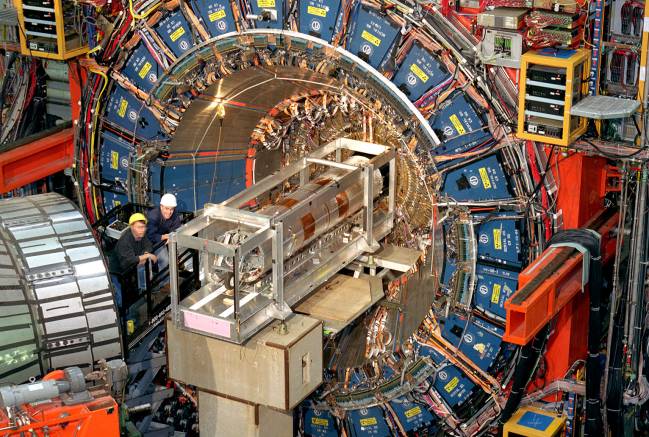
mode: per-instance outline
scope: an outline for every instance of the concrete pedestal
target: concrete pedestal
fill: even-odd
[[[279,322],[275,322],[262,330],[243,345],[239,345],[175,327],[171,321],[167,320],[168,373],[170,378],[195,386],[199,389],[217,396],[265,406],[288,412],[320,385],[322,381],[322,321],[301,315],[295,315],[286,320],[286,333],[278,328]]]
[[[201,437],[205,436],[210,437],[265,437],[269,436],[278,437],[293,437],[293,417],[292,413],[281,412],[261,405],[226,398],[203,391],[199,391],[198,401],[199,405],[199,429]]]

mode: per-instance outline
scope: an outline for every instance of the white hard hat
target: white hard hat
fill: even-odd
[[[177,205],[176,198],[173,194],[169,193],[163,195],[160,201],[160,205],[175,208]]]

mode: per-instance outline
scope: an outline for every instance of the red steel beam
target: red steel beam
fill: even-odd
[[[506,317],[506,327],[503,339],[508,342],[520,345],[527,345],[545,325],[551,320],[582,291],[583,254],[570,247],[550,247],[519,275],[518,290],[505,301]],[[615,241],[614,230],[617,225],[618,213],[607,216],[602,212],[589,221],[588,228],[595,229],[601,236],[601,254],[603,263],[609,263],[615,255]]]
[[[67,128],[26,143],[0,154],[0,193],[5,193],[41,179],[73,166],[74,148],[74,137],[73,128]]]
[[[519,290],[505,302],[506,316],[506,330],[503,339],[508,342],[520,345],[527,345],[535,336],[582,288],[583,255],[574,249],[566,247],[557,247],[546,250],[543,255],[522,272],[519,276]],[[527,290],[529,286],[533,286],[532,290]]]

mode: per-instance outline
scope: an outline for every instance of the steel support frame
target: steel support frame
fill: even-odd
[[[309,165],[318,164],[349,171],[336,184],[341,190],[359,181],[363,182],[363,233],[343,248],[341,253],[319,266],[328,273],[335,272],[358,256],[358,251],[371,251],[379,247],[376,240],[384,237],[392,227],[394,219],[396,162],[396,152],[390,147],[343,138],[330,143],[297,162],[264,179],[254,186],[219,204],[207,204],[202,215],[194,219],[170,236],[169,246],[170,260],[172,320],[177,328],[194,330],[186,326],[183,315],[192,309],[183,307],[179,300],[177,281],[177,269],[172,267],[179,247],[187,247],[221,256],[234,257],[234,271],[233,320],[225,320],[206,314],[197,314],[206,323],[217,323],[221,326],[229,324],[230,341],[241,342],[262,327],[256,315],[250,322],[241,320],[238,264],[241,258],[268,240],[272,238],[272,305],[262,313],[278,319],[284,319],[291,314],[289,306],[310,292],[322,282],[325,275],[313,276],[313,272],[307,272],[300,289],[284,284],[284,239],[283,219],[290,213],[300,209],[305,201],[299,203],[291,210],[272,218],[266,217],[237,208],[280,185],[287,179],[299,174],[301,183],[308,183],[310,176]],[[239,245],[235,246],[196,236],[216,221],[229,221],[256,228],[255,233]],[[388,211],[375,218],[373,212],[374,198],[373,179],[374,169],[389,164]],[[342,149],[374,155],[366,166],[357,166],[340,163]],[[324,191],[309,198],[308,202],[323,201]],[[331,161],[323,158],[334,152],[337,160]]]

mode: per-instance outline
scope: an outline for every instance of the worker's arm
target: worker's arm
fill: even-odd
[[[143,263],[148,259],[150,259],[153,263],[157,263],[157,256],[154,255],[150,252],[153,252],[153,245],[149,239],[145,236],[143,240],[144,250],[145,253],[140,257],[146,257],[140,262]]]
[[[169,224],[168,228],[170,229],[170,233],[178,229],[181,225],[182,224],[180,215],[176,212],[174,212],[170,218],[169,220]],[[168,241],[169,235],[168,233],[161,235],[161,240],[164,241]]]
[[[135,252],[135,250],[131,242],[132,240],[128,238],[120,238],[115,248],[120,265],[123,273],[138,264],[143,263],[142,256],[138,256]]]

